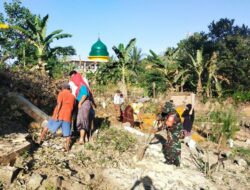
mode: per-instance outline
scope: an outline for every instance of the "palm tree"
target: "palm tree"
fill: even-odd
[[[41,70],[42,74],[46,74],[46,70],[47,60],[52,56],[59,52],[70,52],[70,54],[74,53],[74,49],[70,46],[66,47],[57,47],[51,48],[50,45],[55,39],[59,39],[71,37],[73,36],[69,34],[61,34],[62,30],[57,30],[53,32],[48,35],[46,35],[47,29],[47,25],[49,16],[47,15],[41,19],[41,18],[37,16],[36,15],[34,23],[27,19],[27,24],[28,30],[18,26],[10,26],[6,29],[10,28],[14,29],[19,33],[25,36],[25,40],[30,44],[34,46],[36,50],[36,55],[38,63],[37,68]]]
[[[195,58],[190,54],[188,52],[188,55],[190,58],[192,62],[193,63],[188,65],[192,68],[193,68],[196,73],[198,78],[197,85],[197,94],[201,95],[203,90],[201,89],[203,89],[202,82],[202,75],[206,67],[206,64],[204,64],[202,52],[202,50],[197,50],[196,54],[196,58]]]
[[[128,67],[128,66],[130,63],[130,56],[131,52],[135,46],[136,40],[135,38],[134,38],[130,40],[126,47],[125,48],[124,44],[119,44],[118,47],[114,46],[112,48],[114,51],[118,59],[119,68],[121,69],[122,77],[122,89],[125,99],[127,96],[127,92],[126,81],[125,79],[129,72]]]

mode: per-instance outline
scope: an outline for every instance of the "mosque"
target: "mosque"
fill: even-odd
[[[71,60],[70,63],[75,65],[76,67],[76,69],[81,70],[85,72],[91,71],[94,72],[97,70],[98,66],[98,64],[104,62],[108,62],[109,58],[109,54],[107,48],[107,46],[102,42],[100,38],[98,38],[98,40],[92,45],[91,50],[88,57],[88,60],[80,60],[82,59],[76,60]]]

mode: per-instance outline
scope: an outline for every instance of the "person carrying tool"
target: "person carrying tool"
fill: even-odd
[[[172,164],[178,166],[180,166],[181,156],[181,144],[180,140],[182,137],[182,125],[179,114],[178,114],[174,108],[173,104],[171,102],[167,102],[164,106],[162,112],[160,116],[160,120],[163,121],[161,125],[155,130],[154,129],[154,133],[156,133],[163,130],[166,130],[166,141],[164,141],[163,147],[163,151],[166,161],[167,164]]]

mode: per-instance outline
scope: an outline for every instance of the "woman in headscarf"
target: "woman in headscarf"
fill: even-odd
[[[133,109],[129,104],[125,109],[123,113],[123,115],[122,120],[123,118],[122,122],[124,123],[129,122],[132,128],[133,126],[134,128],[134,111]]]
[[[182,114],[183,119],[184,117],[183,128],[185,136],[186,138],[186,136],[190,136],[191,134],[192,127],[194,120],[194,111],[192,107],[192,104],[187,104],[185,109],[183,113]]]
[[[78,131],[80,131],[80,138],[79,143],[81,144],[85,143],[86,134],[89,134],[90,130],[89,125],[89,115],[91,107],[90,95],[88,90],[86,86],[84,85],[82,85],[80,89],[78,94],[77,99],[79,103],[78,104],[77,124],[77,126]]]
[[[92,106],[93,104],[95,108],[96,106],[96,105],[94,101],[93,95],[88,85],[83,79],[79,72],[73,71],[70,74],[71,78],[70,80],[77,86],[76,93],[76,95],[78,103],[78,109],[77,120],[76,124],[77,128],[80,132],[80,141],[79,139],[80,144],[86,143],[85,142],[85,140],[86,136],[89,140],[89,135],[91,131],[91,126],[90,119],[92,120],[94,116],[90,115],[90,114],[94,113],[94,111]]]

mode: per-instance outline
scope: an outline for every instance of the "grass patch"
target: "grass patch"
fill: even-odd
[[[112,165],[112,167],[116,167],[119,165],[119,161],[121,157],[126,156],[125,153],[134,152],[134,148],[136,143],[136,138],[130,134],[120,129],[114,128],[108,128],[106,124],[100,129],[98,136],[94,142],[87,143],[84,145],[85,151],[77,154],[76,160],[78,164],[86,166],[90,163],[93,164],[97,164],[103,166],[108,166]]]
[[[223,109],[212,112],[210,112],[209,117],[210,122],[211,122],[215,123],[213,124],[211,138],[220,144],[220,141],[224,139],[225,140],[232,138],[234,138],[235,135],[238,130],[239,132],[239,127],[235,124],[237,124],[237,117],[235,112],[233,108],[226,108],[228,109],[224,110]]]
[[[126,132],[118,129],[112,128],[108,128],[110,129],[103,130],[102,134],[97,140],[97,144],[98,144],[103,147],[110,147],[117,151],[118,151],[121,153],[126,151],[132,148],[134,145],[136,141],[135,137],[134,137]]]
[[[86,163],[91,161],[91,157],[87,156],[89,155],[83,154],[85,153],[81,151],[81,153],[80,151],[77,155],[77,161],[78,159],[81,163],[81,164],[85,165]]]

